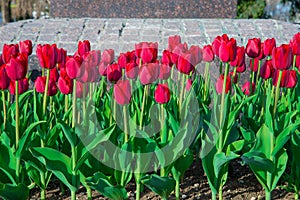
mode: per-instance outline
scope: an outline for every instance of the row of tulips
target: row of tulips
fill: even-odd
[[[133,51],[122,53],[116,57],[113,49],[101,50],[91,50],[89,41],[80,41],[75,55],[67,55],[67,51],[52,44],[37,45],[36,52],[41,68],[41,75],[35,79],[33,89],[29,90],[28,56],[32,54],[32,43],[28,40],[15,44],[5,44],[2,51],[0,73],[0,89],[2,93],[2,101],[0,147],[0,196],[6,199],[27,199],[31,188],[38,187],[41,191],[40,199],[45,199],[47,186],[50,181],[59,180],[63,194],[66,187],[71,191],[71,199],[76,199],[76,192],[81,184],[86,188],[88,198],[92,199],[92,190],[96,190],[110,199],[127,199],[126,185],[134,179],[136,186],[136,199],[140,199],[144,185],[165,199],[174,191],[175,198],[180,199],[180,182],[193,161],[195,155],[200,155],[202,165],[212,192],[212,199],[222,199],[222,188],[226,183],[230,162],[235,159],[239,159],[250,167],[265,191],[267,199],[271,199],[271,193],[283,175],[290,177],[288,185],[298,199],[300,187],[300,166],[299,162],[300,138],[299,125],[300,87],[297,83],[300,65],[300,32],[292,38],[291,43],[277,46],[274,38],[262,41],[258,38],[249,39],[246,47],[236,45],[236,40],[225,35],[217,36],[212,43],[201,48],[182,43],[180,36],[170,36],[168,48],[162,52],[162,57],[158,58],[158,43],[144,42],[136,44]],[[211,63],[219,63],[219,76],[216,83],[211,83],[210,74]],[[250,73],[246,81],[242,77],[246,72]],[[204,68],[204,75],[198,72],[200,68]]]

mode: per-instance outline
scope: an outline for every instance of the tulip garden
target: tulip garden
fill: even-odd
[[[168,46],[158,57],[158,44],[153,42],[143,42],[136,44],[134,50],[115,55],[113,49],[101,50],[91,50],[89,41],[79,41],[77,50],[72,56],[54,44],[37,44],[36,55],[39,61],[40,75],[34,78],[34,82],[30,81],[32,75],[28,70],[28,59],[32,52],[32,44],[31,40],[21,41],[17,44],[4,44],[0,61],[0,88],[1,92],[0,129],[0,197],[4,199],[29,199],[31,189],[39,190],[39,199],[46,199],[48,183],[57,182],[62,193],[66,190],[70,191],[71,200],[75,200],[79,187],[85,188],[88,199],[92,199],[92,190],[110,199],[129,199],[126,189],[129,183],[133,183],[135,188],[135,199],[140,199],[146,187],[164,199],[168,199],[173,194],[177,200],[181,197],[180,187],[186,173],[195,158],[202,161],[197,167],[204,170],[211,192],[211,199],[223,199],[223,190],[228,177],[230,163],[238,159],[244,167],[249,167],[264,190],[266,200],[272,199],[272,193],[283,176],[289,177],[288,182],[296,200],[299,196],[300,186],[300,86],[297,82],[300,68],[300,33],[296,33],[289,44],[276,45],[274,37],[263,41],[259,38],[249,39],[246,46],[237,46],[236,40],[225,35],[217,36],[212,43],[202,47],[196,45],[188,47],[179,36],[170,36]],[[213,82],[210,76],[211,63],[218,64],[217,80]]]

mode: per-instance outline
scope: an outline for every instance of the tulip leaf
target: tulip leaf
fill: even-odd
[[[105,175],[100,172],[97,173],[92,176],[94,177],[87,178],[86,181],[89,186],[99,192],[105,196],[110,199],[116,200],[120,200],[127,199],[127,193],[124,187],[118,186],[116,186],[110,183],[110,182]]]
[[[231,152],[236,152],[234,153],[241,151],[243,149],[245,142],[244,140],[238,140],[233,142],[227,146],[226,154],[229,154]]]
[[[73,129],[64,122],[61,120],[59,120],[58,123],[61,127],[64,134],[71,146],[75,147],[76,146],[78,142],[78,138],[77,138],[75,133],[74,133]]]
[[[268,127],[264,124],[262,126],[257,133],[256,138],[256,142],[253,148],[254,151],[260,152],[264,154],[267,158],[270,158],[272,151],[271,153],[271,148],[273,148],[273,144],[272,140],[274,140],[274,132]]]
[[[1,197],[6,200],[12,200],[10,199],[19,200],[25,200],[29,198],[29,190],[26,185],[25,185],[21,183],[17,185],[7,184],[0,183],[0,197]]]
[[[141,178],[141,183],[145,185],[154,192],[163,198],[167,198],[174,189],[175,187],[175,181],[173,178],[169,177],[161,177],[155,174],[151,174],[153,175],[147,175]]]
[[[72,191],[76,191],[79,185],[79,181],[76,181],[76,185],[72,185],[72,177],[73,177],[72,173],[71,164],[71,160],[68,156],[57,150],[46,147],[43,148],[37,147],[30,149],[31,153],[41,162],[45,165],[48,170],[50,171],[61,181]],[[76,177],[78,179],[79,177],[80,176]]]
[[[214,174],[218,177],[221,170],[232,160],[239,157],[239,155],[234,153],[234,152],[230,151],[228,155],[224,155],[226,154],[223,152],[218,153],[214,155],[213,162],[214,170]]]
[[[46,122],[47,121],[41,121],[33,123],[25,130],[25,132],[22,136],[19,141],[17,150],[16,151],[16,157],[19,158],[21,157],[24,152],[26,147],[27,147],[31,134],[34,129],[35,128],[39,125]]]
[[[181,177],[190,166],[192,163],[194,158],[193,154],[190,149],[187,149],[184,155],[183,155],[175,161],[173,168],[172,166],[172,171],[175,179],[178,180],[181,178]],[[176,175],[178,176],[175,176]]]
[[[244,154],[243,154],[242,158],[245,163],[249,164],[249,165],[253,170],[254,171],[267,171],[271,173],[273,173],[275,167],[273,163],[270,159],[266,158],[265,154],[261,152],[255,151],[250,151],[252,152],[248,152]]]
[[[274,190],[280,178],[284,172],[285,171],[288,159],[288,155],[284,149],[282,149],[276,154],[275,159],[275,163],[276,167],[274,173],[272,175],[272,184],[270,188],[271,191]]]
[[[16,184],[15,179],[16,160],[16,158],[13,153],[11,148],[10,148],[3,144],[0,144],[0,170],[2,170],[11,181],[12,183]]]

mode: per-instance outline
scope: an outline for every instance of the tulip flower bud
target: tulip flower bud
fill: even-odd
[[[154,93],[154,97],[157,103],[161,104],[165,104],[169,102],[170,98],[170,91],[167,85],[163,84],[158,84],[156,88]]]
[[[55,67],[57,63],[57,48],[55,44],[51,45],[47,44],[43,45],[40,44],[37,46],[36,53],[39,60],[40,64],[42,67],[43,68],[51,69]]]
[[[27,56],[31,55],[32,53],[32,41],[30,40],[26,40],[24,41],[20,41],[19,44],[20,53],[24,53],[28,55]]]
[[[27,91],[29,87],[28,79],[26,78],[19,80],[18,83],[18,94],[21,94]],[[13,95],[15,95],[15,82],[17,82],[12,80],[10,83],[9,88],[10,93]]]
[[[114,85],[114,89],[113,94],[114,92],[114,97],[116,101],[119,105],[125,105],[130,103],[131,97],[131,90],[130,81],[128,80],[120,80],[115,84]]]

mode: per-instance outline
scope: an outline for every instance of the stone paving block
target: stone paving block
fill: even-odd
[[[119,41],[122,42],[139,42],[141,39],[140,40],[141,36],[133,35],[128,35],[124,36],[123,34],[122,38],[121,36]]]
[[[153,36],[160,35],[161,32],[160,27],[155,27],[157,28],[147,29],[143,29],[141,33],[142,35],[146,36],[150,36],[155,35]]]
[[[38,38],[38,42],[46,42],[53,43],[58,42],[58,40],[57,35],[40,35]]]

